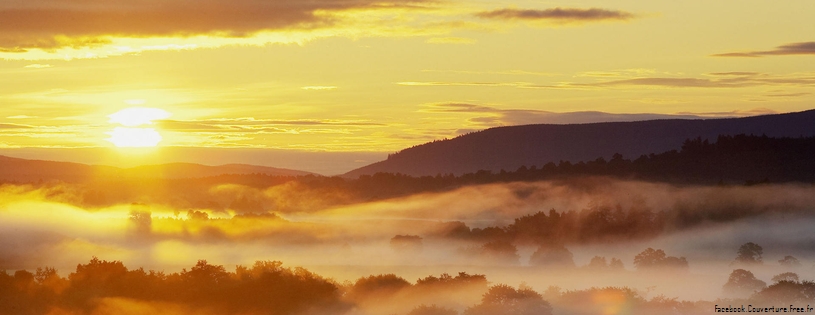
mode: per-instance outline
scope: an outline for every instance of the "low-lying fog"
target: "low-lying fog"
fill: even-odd
[[[600,178],[471,186],[443,193],[423,194],[396,199],[299,211],[277,211],[254,213],[194,208],[177,209],[167,204],[125,204],[104,208],[87,209],[52,197],[46,188],[9,185],[0,186],[0,270],[34,269],[46,266],[55,267],[63,277],[94,256],[107,260],[119,260],[131,268],[176,272],[194,265],[200,258],[229,269],[261,260],[281,260],[287,267],[300,266],[341,283],[372,275],[393,273],[412,282],[429,275],[468,273],[486,275],[491,284],[525,285],[542,294],[553,285],[567,291],[609,286],[630,287],[648,298],[661,295],[682,300],[712,300],[719,298],[732,270],[742,267],[733,264],[740,246],[749,242],[761,245],[763,264],[749,267],[756,277],[770,284],[772,276],[788,271],[797,273],[801,280],[815,280],[815,187],[808,185],[704,186],[681,186]],[[517,236],[527,232],[505,233],[491,239],[490,227],[509,228],[518,218],[541,212],[551,216],[550,209],[560,214],[572,212],[575,219],[558,234],[557,242]],[[685,270],[642,271],[635,268],[634,257],[648,248],[663,250],[667,256],[684,257],[689,265]],[[641,213],[650,219],[632,226],[648,230],[648,234],[614,230],[606,237],[603,227],[592,226],[592,213],[601,212],[617,221],[631,213]],[[539,266],[529,261],[540,245],[562,245],[573,254],[573,264]],[[517,247],[517,257],[505,260],[487,259],[478,254],[485,242],[504,241]],[[593,268],[588,266],[595,256],[620,259],[624,269]],[[266,191],[233,185],[230,190],[247,190],[243,193],[263,196]],[[801,264],[784,266],[778,260],[793,255]],[[396,235],[417,236],[403,243],[394,240]],[[465,225],[467,230],[456,235],[451,229]],[[212,194],[224,193],[214,188]]]

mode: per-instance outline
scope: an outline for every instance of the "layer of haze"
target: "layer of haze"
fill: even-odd
[[[4,185],[0,191],[0,269],[12,270],[54,266],[63,274],[91,256],[122,261],[127,265],[174,272],[192,265],[198,258],[226,266],[249,265],[256,260],[280,260],[291,266],[306,266],[320,274],[342,281],[379,273],[395,273],[409,279],[435,274],[463,272],[488,274],[490,281],[515,285],[524,282],[541,292],[552,284],[568,290],[604,286],[627,286],[650,293],[685,299],[711,299],[721,294],[721,286],[726,282],[739,246],[750,241],[764,246],[764,266],[753,271],[764,280],[785,270],[774,262],[789,254],[799,258],[805,267],[796,270],[803,279],[812,279],[813,250],[815,189],[810,185],[708,186],[686,186],[596,178],[471,186],[444,193],[431,193],[373,202],[354,201],[353,196],[333,197],[326,191],[318,192],[328,199],[321,202],[285,201],[288,188],[317,200],[321,195],[305,191],[305,187],[286,184],[263,189],[234,185],[216,185],[206,193],[216,200],[245,200],[276,205],[273,213],[199,207],[175,208],[172,200],[94,208],[75,206],[83,187],[56,186]],[[502,227],[513,223],[516,218],[542,211],[592,211],[609,207],[646,209],[655,212],[681,213],[685,219],[668,220],[668,225],[654,237],[566,243],[578,267],[587,265],[593,256],[622,259],[626,272],[597,274],[583,269],[536,268],[529,265],[530,255],[538,248],[533,244],[516,244],[520,258],[516,263],[501,263],[464,256],[461,249],[483,245],[476,241],[445,236],[452,222],[463,222],[471,228]],[[686,257],[690,265],[689,274],[681,275],[682,281],[671,273],[640,278],[634,270],[633,257],[648,247],[666,250],[667,255]],[[423,238],[419,252],[396,250],[389,241],[396,235],[417,235]]]

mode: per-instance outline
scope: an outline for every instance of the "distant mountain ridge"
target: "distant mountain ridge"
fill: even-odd
[[[297,176],[313,174],[308,172],[295,170],[240,164],[230,164],[218,166],[211,166],[189,163],[175,163],[141,166],[130,168],[121,168],[99,165],[88,165],[79,163],[21,159],[0,155],[0,180],[7,181],[19,181],[26,182],[42,180],[59,180],[72,182],[96,179],[112,178],[123,179],[168,179],[197,178],[231,174],[262,174],[280,176]]]
[[[635,158],[645,154],[664,152],[680,148],[684,140],[698,138],[714,140],[720,135],[752,134],[773,137],[804,137],[815,136],[815,109],[801,112],[736,118],[687,120],[680,119],[559,125],[547,124],[497,127],[461,136],[450,140],[436,141],[406,149],[391,155],[386,160],[353,170],[342,176],[351,178],[383,172],[398,173],[414,176],[433,176],[437,174],[452,174],[459,175],[480,170],[514,170],[522,166],[543,165],[550,162],[568,161],[573,162],[593,160],[602,157],[608,159],[617,152],[628,158]]]

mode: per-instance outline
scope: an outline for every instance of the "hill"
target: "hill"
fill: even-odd
[[[287,169],[239,164],[232,164],[217,166],[211,166],[188,163],[176,163],[133,167],[124,169],[110,166],[92,165],[77,163],[22,159],[9,157],[0,155],[0,181],[12,181],[27,182],[55,180],[70,182],[78,182],[97,179],[173,179],[209,177],[230,174],[260,174],[278,176],[299,176],[313,174],[308,172]]]
[[[770,137],[806,137],[815,136],[815,109],[803,112],[768,115],[740,118],[687,120],[683,119],[558,125],[549,124],[497,127],[465,135],[452,139],[432,142],[406,149],[391,155],[385,160],[348,172],[342,176],[351,178],[383,172],[407,174],[413,176],[433,176],[437,174],[452,174],[459,175],[480,170],[498,171],[503,170],[514,170],[522,166],[541,166],[550,162],[568,161],[572,162],[593,160],[602,157],[607,159],[618,153],[627,158],[635,158],[642,155],[679,149],[686,139],[716,140],[718,136],[743,134],[766,135]]]

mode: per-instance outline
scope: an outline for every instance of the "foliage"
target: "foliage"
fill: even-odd
[[[727,282],[723,287],[724,293],[729,296],[743,296],[754,293],[763,289],[766,288],[766,283],[756,278],[752,272],[742,269],[734,269],[731,273]]]
[[[791,272],[786,272],[773,276],[772,280],[773,282],[788,281],[796,282],[799,280],[799,276],[795,273]]]
[[[750,299],[758,302],[779,304],[784,303],[800,303],[809,304],[815,302],[815,282],[807,281],[800,282],[796,281],[782,280],[771,285],[754,294]]]
[[[787,255],[789,256],[786,256],[782,259],[778,261],[781,265],[782,266],[790,268],[800,267],[802,265],[801,264],[798,259],[793,256]]]
[[[561,245],[542,245],[530,256],[530,265],[538,266],[557,267],[574,267],[575,265],[573,258],[573,255],[568,249]]]
[[[507,285],[497,285],[491,287],[487,293],[482,298],[481,303],[469,308],[465,310],[464,315],[547,315],[552,314],[552,308],[550,304],[542,298],[540,294],[530,289],[515,289]]]
[[[669,268],[673,269],[686,270],[689,268],[687,260],[683,257],[679,257],[667,256],[663,250],[659,249],[656,250],[651,248],[648,248],[634,257],[634,266],[639,270],[643,270],[661,268]]]
[[[737,256],[735,260],[740,263],[754,264],[758,264],[762,263],[763,248],[757,244],[750,242],[744,244],[738,249]]]
[[[435,305],[435,304],[428,306],[423,304],[418,306],[406,315],[459,315],[455,310]]]
[[[273,261],[259,261],[251,268],[237,266],[235,273],[227,272],[223,266],[210,264],[201,259],[191,269],[169,275],[153,271],[146,272],[142,269],[129,270],[119,261],[106,261],[94,257],[89,263],[77,265],[76,270],[64,278],[60,277],[54,268],[38,268],[35,274],[20,269],[12,277],[0,271],[0,314],[47,314],[49,309],[59,308],[70,314],[91,314],[104,301],[115,299],[126,299],[135,303],[174,303],[215,310],[225,314],[239,313],[290,314],[308,310],[331,309],[339,312],[349,308],[342,300],[336,284],[302,268],[282,268],[282,263]]]

